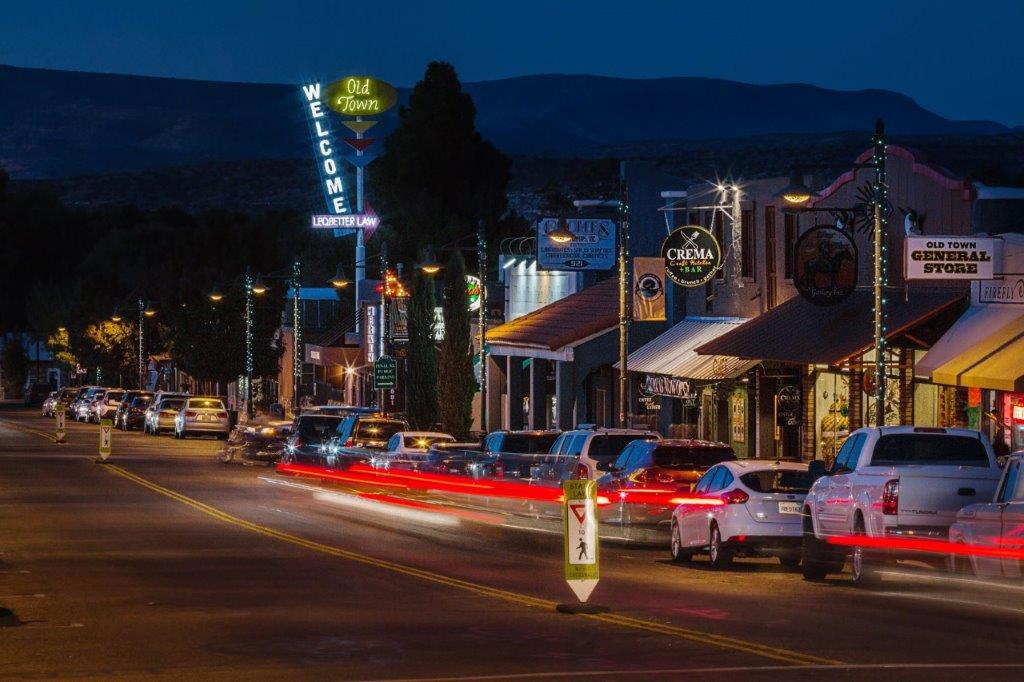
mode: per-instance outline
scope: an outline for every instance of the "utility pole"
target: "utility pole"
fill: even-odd
[[[619,278],[619,409],[618,427],[627,429],[628,410],[629,402],[627,364],[629,327],[628,305],[629,283],[629,254],[628,250],[629,236],[629,214],[627,184],[623,176],[621,183],[621,196],[619,204],[620,217],[618,258]]]
[[[145,364],[144,357],[144,325],[146,306],[141,296],[137,301],[138,305],[138,386],[140,390],[144,389]]]
[[[487,289],[486,285],[487,269],[487,256],[485,223],[482,219],[478,222],[477,231],[478,267],[478,277],[480,281],[478,320],[480,376],[480,420],[481,428],[485,433],[489,431],[488,426],[487,401],[487,368],[486,345],[486,317]],[[531,410],[535,408],[532,404]]]
[[[885,289],[887,282],[887,223],[888,191],[886,173],[886,149],[883,120],[879,118],[876,122],[874,138],[873,162],[875,174],[873,189],[873,198],[874,228],[873,232],[874,262],[874,281],[873,314],[876,383],[875,392],[875,416],[876,426],[883,426],[885,422],[886,370],[885,356],[886,342],[886,294]]]
[[[244,282],[245,300],[245,382],[244,396],[247,420],[252,420],[254,415],[253,404],[252,380],[254,368],[253,355],[253,295],[254,281],[251,271],[247,268]]]
[[[301,301],[300,290],[301,268],[300,260],[297,256],[292,264],[293,313],[293,410],[297,416],[300,411],[300,389],[302,377],[302,364],[304,359],[301,324]]]

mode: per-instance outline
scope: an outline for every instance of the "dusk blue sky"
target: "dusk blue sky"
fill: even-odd
[[[136,0],[27,2],[4,0],[0,5],[0,63],[25,66],[240,81],[299,82],[311,76],[329,78],[349,72],[368,72],[400,85],[413,85],[430,59],[452,61],[465,81],[541,73],[582,73],[631,77],[706,76],[756,83],[802,82],[839,89],[885,88],[904,93],[946,118],[986,118],[1013,125],[1024,124],[1024,60],[1020,43],[1024,32],[1024,1],[860,0],[849,2],[808,2],[800,0],[707,2],[640,0],[538,1],[494,2],[480,1],[292,0],[140,2]]]

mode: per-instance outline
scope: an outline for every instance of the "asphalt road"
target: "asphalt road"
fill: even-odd
[[[381,505],[350,506],[349,499],[263,468],[220,464],[214,455],[218,442],[115,433],[111,463],[96,464],[98,427],[69,423],[69,444],[52,442],[53,421],[24,410],[0,410],[0,606],[10,611],[0,617],[0,677],[235,679],[695,679],[870,679],[883,675],[900,679],[1019,679],[1024,673],[1024,588],[950,585],[939,572],[918,570],[890,576],[876,593],[854,589],[847,574],[813,585],[771,560],[739,560],[729,572],[712,572],[702,560],[683,567],[668,562],[667,550],[605,544],[602,550],[602,579],[590,600],[610,610],[601,615],[565,615],[553,608],[573,597],[562,579],[561,543],[558,537],[504,527],[472,514],[429,514]]]

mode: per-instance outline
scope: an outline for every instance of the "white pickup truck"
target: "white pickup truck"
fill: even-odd
[[[928,427],[894,426],[857,429],[843,444],[832,467],[815,481],[804,502],[803,525],[802,573],[806,580],[818,580],[841,570],[849,547],[854,584],[867,587],[878,581],[880,568],[887,562],[910,556],[879,546],[879,542],[863,543],[872,549],[856,544],[856,536],[882,540],[894,538],[945,539],[961,507],[991,498],[1001,475],[990,444],[978,431]]]

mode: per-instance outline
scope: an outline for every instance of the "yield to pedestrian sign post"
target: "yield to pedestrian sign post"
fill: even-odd
[[[599,552],[597,526],[596,482],[589,480],[571,480],[563,483],[564,510],[563,508],[565,557],[565,578],[571,588],[581,602],[586,602],[599,580]]]
[[[112,422],[108,419],[103,419],[100,423],[100,430],[99,451],[100,461],[106,461],[110,456],[112,449]]]
[[[66,440],[66,412],[67,406],[63,403],[58,403],[55,409],[56,422],[55,437],[55,443],[64,443]]]

